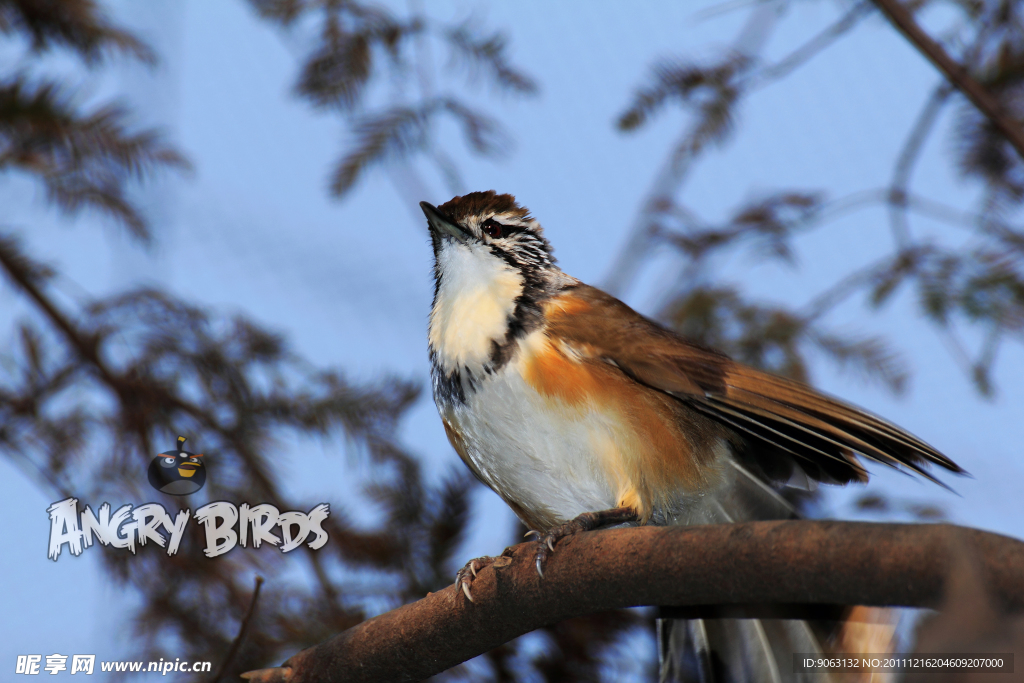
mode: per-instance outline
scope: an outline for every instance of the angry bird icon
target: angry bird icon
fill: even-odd
[[[148,481],[156,489],[166,494],[183,496],[193,494],[204,486],[206,479],[206,469],[202,460],[203,455],[189,452],[182,449],[187,437],[179,436],[177,450],[164,452],[153,459],[148,468]]]

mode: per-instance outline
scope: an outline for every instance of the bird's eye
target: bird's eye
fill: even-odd
[[[189,460],[189,462],[194,463],[199,463],[200,461],[199,459],[195,457],[191,457]]]
[[[482,231],[491,238],[499,238],[503,236],[506,227],[493,219],[487,219],[481,226]]]
[[[169,465],[174,464],[177,460],[173,457],[166,457],[165,459],[164,457],[164,462]]]

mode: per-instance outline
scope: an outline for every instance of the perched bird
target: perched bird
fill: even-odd
[[[501,497],[538,538],[535,563],[542,576],[545,559],[564,535],[616,523],[695,524],[792,517],[794,511],[776,491],[777,484],[844,483],[868,479],[859,456],[930,477],[924,468],[931,463],[961,473],[957,465],[929,445],[899,427],[802,384],[747,367],[718,352],[689,342],[613,297],[566,274],[557,265],[539,224],[512,196],[488,191],[457,197],[438,207],[420,202],[429,225],[435,259],[435,289],[428,332],[433,395],[449,441],[470,470]],[[812,652],[812,635],[798,622],[771,624],[752,619],[719,623],[677,622],[662,637],[667,680],[687,667],[726,681],[708,667],[730,668],[728,680],[782,680],[757,668],[772,665],[780,651]],[[475,572],[492,558],[470,562],[456,578],[469,600]]]
[[[151,461],[148,470],[148,480],[152,487],[160,491],[172,495],[189,495],[198,491],[204,486],[206,479],[206,469],[201,459],[203,455],[189,452],[184,450],[184,444],[187,437],[177,436],[177,449],[161,453]]]

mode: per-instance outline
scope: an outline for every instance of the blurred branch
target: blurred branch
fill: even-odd
[[[460,126],[463,140],[475,154],[496,156],[510,149],[510,138],[498,120],[484,114],[482,108],[468,104],[466,89],[449,81],[460,70],[471,84],[483,82],[502,92],[518,96],[535,95],[539,87],[531,77],[514,66],[509,57],[509,42],[504,32],[486,32],[476,19],[454,24],[429,19],[418,5],[411,5],[408,19],[402,20],[385,7],[355,0],[322,3],[299,0],[249,0],[260,16],[290,30],[301,16],[320,23],[319,37],[303,40],[304,51],[295,93],[318,109],[330,108],[343,119],[351,139],[330,177],[330,193],[339,198],[349,193],[370,167],[388,166],[399,171],[399,191],[426,187],[411,162],[416,155],[429,159],[449,185],[460,186],[457,171],[448,154],[449,143],[438,144],[436,120],[444,115]],[[436,69],[430,47],[433,41],[448,46],[451,58],[446,69]],[[379,83],[391,83],[390,102],[383,105]],[[418,190],[409,199],[418,217],[418,202],[425,194]],[[409,87],[415,78],[420,97],[409,96]],[[443,78],[443,95],[435,91],[435,81]],[[313,50],[305,50],[306,43],[313,42]]]
[[[98,340],[77,327],[41,289],[42,279],[39,275],[41,267],[22,253],[16,241],[8,236],[0,235],[0,266],[12,283],[24,291],[55,328],[59,330],[69,344],[81,358],[95,368],[108,384],[116,387],[117,379],[100,358],[98,352]]]
[[[876,339],[850,340],[814,329],[816,322],[852,295],[866,291],[868,305],[878,307],[906,282],[916,286],[920,310],[938,329],[983,396],[992,393],[989,375],[1003,338],[1016,338],[1024,327],[1024,235],[1003,218],[1024,201],[1024,168],[1018,143],[1024,136],[1016,121],[1024,119],[1024,28],[1013,3],[974,3],[965,9],[970,19],[958,27],[961,67],[915,25],[907,9],[921,4],[886,1],[853,3],[836,21],[774,65],[760,65],[752,54],[735,49],[709,64],[661,62],[617,122],[622,131],[636,128],[674,101],[695,120],[656,177],[605,286],[615,294],[627,288],[657,246],[671,246],[682,258],[662,298],[660,319],[697,342],[721,348],[762,369],[809,381],[805,350],[812,344],[842,365],[854,362],[896,390],[906,375],[895,366],[896,358]],[[723,226],[706,220],[683,208],[678,197],[697,157],[712,143],[727,140],[742,102],[752,91],[787,76],[860,23],[877,6],[942,69],[945,77],[926,100],[903,145],[885,189],[861,191],[831,202],[822,202],[820,191],[784,190],[753,203],[747,200]],[[839,213],[877,203],[887,204],[894,245],[891,252],[849,272],[799,310],[777,303],[757,304],[739,287],[714,284],[719,259],[747,249],[760,263],[766,255],[794,267],[797,263],[797,238],[833,220]],[[955,87],[965,91],[964,115],[952,128],[962,176],[983,182],[988,188],[980,212],[965,212],[912,193],[911,175]],[[964,228],[978,236],[977,245],[935,242],[931,234],[916,236],[910,230],[911,213]],[[962,325],[983,327],[984,339],[976,352],[960,342],[951,327]],[[763,33],[770,22],[763,5],[749,14],[748,25]]]
[[[837,282],[823,290],[804,306],[803,319],[809,321],[819,319],[832,310],[854,293],[892,272],[896,263],[902,260],[907,260],[913,254],[901,253],[894,257],[886,256],[848,273]]]
[[[414,153],[429,149],[434,125],[439,115],[446,114],[459,123],[467,140],[476,152],[483,155],[494,155],[509,148],[512,142],[504,133],[497,121],[466,106],[453,97],[438,97],[410,107],[404,106],[394,107],[361,120],[352,125],[355,140],[351,149],[336,167],[330,183],[331,193],[340,197],[349,192],[366,169],[372,165],[404,160]]]
[[[234,659],[243,640],[247,632],[255,610],[261,589],[264,580],[262,576],[257,575],[255,579],[255,585],[249,607],[240,625],[238,634],[233,642],[229,651],[217,673],[212,679],[213,683],[216,683],[222,679]]]
[[[923,108],[901,152],[895,167],[890,188],[890,221],[895,240],[900,249],[907,249],[911,239],[907,217],[907,197],[912,170],[935,123],[942,108],[952,91],[952,87],[948,82],[944,82],[935,89]]]
[[[46,52],[56,45],[74,50],[88,64],[94,64],[106,53],[119,52],[133,57],[151,65],[156,63],[156,56],[148,46],[131,34],[114,26],[107,21],[98,3],[93,0],[62,0],[56,3],[49,0],[0,0],[0,34],[22,34],[30,37],[32,49],[38,53]]]
[[[189,162],[154,130],[131,132],[129,111],[122,106],[112,104],[87,112],[81,111],[69,89],[54,80],[31,80],[23,76],[0,81],[0,173],[12,169],[34,176],[43,183],[52,202],[70,214],[88,207],[104,212],[124,224],[133,236],[146,243],[150,237],[145,218],[128,197],[130,182],[148,179],[161,169],[188,170]]]
[[[860,21],[869,14],[870,3],[866,1],[856,3],[848,12],[835,22],[775,64],[766,67],[755,74],[755,80],[759,85],[763,85],[770,81],[778,80],[787,76],[835,42],[839,38],[857,26]]]
[[[813,521],[776,521],[689,527],[647,527],[584,533],[567,539],[549,561],[542,581],[532,567],[533,543],[519,544],[510,566],[483,569],[474,584],[475,603],[469,603],[454,586],[367,621],[289,659],[281,667],[250,672],[243,676],[256,683],[415,681],[429,677],[536,628],[580,614],[636,605],[717,606],[749,606],[756,611],[766,605],[867,605],[936,606],[940,602],[954,549],[978,558],[979,572],[999,608],[1008,612],[1024,611],[1024,541],[951,525],[916,525]]]
[[[737,83],[756,60],[757,54],[773,28],[774,8],[763,2],[751,12],[724,59],[708,70],[718,70],[717,98],[690,98],[700,102],[698,114],[672,148],[642,201],[637,217],[629,228],[627,241],[606,276],[603,288],[614,295],[621,296],[637,277],[644,259],[648,256],[658,233],[658,220],[662,212],[673,204],[672,199],[682,186],[697,155],[704,147],[698,143],[698,137],[709,128],[706,119],[712,115],[719,123],[716,139],[722,142],[731,128],[727,124],[731,118],[731,111],[742,94],[737,88]],[[678,66],[666,64],[667,68],[656,70],[655,76],[659,82],[637,94],[629,110],[618,119],[617,126],[623,130],[639,126],[655,104],[662,104],[670,94],[684,99],[697,88],[691,82],[692,76],[701,77],[697,69],[690,69],[691,79],[678,79],[667,83],[663,76],[686,75]]]
[[[502,33],[496,33],[486,38],[476,35],[474,27],[469,21],[455,28],[446,31],[445,36],[455,50],[455,54],[465,62],[471,70],[485,69],[491,74],[495,84],[503,89],[525,95],[535,95],[539,89],[535,81],[526,74],[512,67],[506,55],[507,39]]]
[[[282,495],[268,453],[270,431],[284,426],[309,435],[343,434],[354,444],[362,444],[379,463],[410,460],[390,438],[394,423],[417,395],[412,385],[389,381],[370,387],[354,387],[336,373],[311,368],[289,353],[280,339],[238,318],[219,335],[202,311],[158,292],[144,291],[117,295],[71,313],[63,311],[45,287],[52,273],[22,252],[15,241],[0,234],[0,270],[24,293],[45,323],[39,326],[23,326],[21,355],[0,358],[5,365],[26,365],[25,371],[0,381],[0,450],[36,466],[57,489],[73,481],[77,493],[87,486],[131,488],[137,465],[150,457],[153,442],[174,431],[190,433],[217,453],[218,468],[227,475],[209,485],[213,499],[261,499],[281,510],[301,509]],[[262,573],[281,565],[281,556],[242,556],[213,566],[202,557],[199,545],[190,545],[171,560],[176,590],[167,591],[160,556],[129,557],[103,556],[114,574],[139,589],[147,600],[137,619],[154,648],[157,632],[173,630],[187,642],[196,659],[229,650],[234,614],[242,609],[244,588],[234,577],[256,564]],[[402,562],[387,532],[351,530],[339,505],[324,525],[334,542],[326,553],[304,553],[319,584],[320,596],[307,599],[308,588],[284,587],[267,608],[269,633],[252,633],[227,666],[228,675],[263,662],[274,647],[298,647],[359,622],[364,617],[356,604],[340,596],[324,565],[334,559],[389,568]],[[71,467],[94,447],[102,429],[108,454],[102,477],[90,479]],[[448,563],[449,556],[439,551],[434,564]],[[448,531],[447,538],[459,535],[461,528]],[[68,400],[74,390],[79,403]],[[95,407],[97,397],[107,411]],[[312,614],[317,625],[305,624]]]
[[[946,78],[970,100],[999,130],[1011,144],[1020,156],[1024,159],[1024,132],[1017,121],[1010,116],[996,98],[968,73],[966,69],[947,54],[943,47],[918,26],[910,12],[897,0],[872,0],[894,26],[925,56],[944,74]]]

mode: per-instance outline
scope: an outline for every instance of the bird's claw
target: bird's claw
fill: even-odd
[[[543,565],[549,555],[555,551],[555,546],[562,538],[578,533],[595,529],[611,524],[619,524],[637,521],[637,513],[634,508],[626,507],[621,507],[600,511],[583,513],[569,521],[552,527],[544,534],[534,531],[527,532],[527,536],[536,534],[537,540],[537,548],[535,556],[535,566],[539,577],[544,578]]]
[[[473,560],[457,572],[455,580],[456,587],[460,588],[470,602],[474,602],[470,587],[471,579],[470,575],[475,576],[475,572],[473,572],[473,566],[476,560]]]
[[[551,528],[546,534],[537,533],[537,548],[535,558],[535,567],[540,578],[544,578],[543,566],[548,556],[555,551],[555,544],[563,538],[581,531],[586,530],[575,520]]]
[[[535,556],[535,566],[539,577],[544,579],[543,565],[549,555],[554,552],[554,544],[556,540],[550,533],[544,536],[538,536],[537,541],[537,548]]]
[[[511,548],[506,548],[502,555],[495,557],[486,556],[471,560],[457,572],[455,580],[456,587],[461,589],[463,593],[470,602],[475,602],[472,595],[471,586],[473,581],[483,569],[489,566],[493,566],[499,568],[505,567],[511,564]]]

